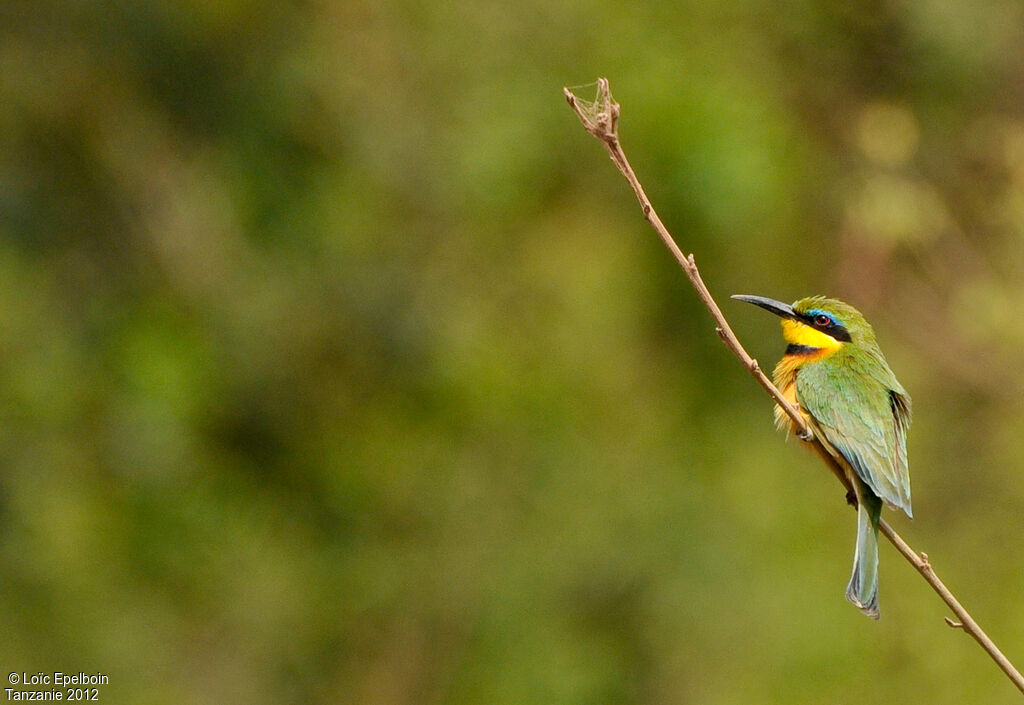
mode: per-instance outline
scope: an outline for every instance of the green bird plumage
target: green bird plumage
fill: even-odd
[[[911,415],[911,400],[888,365],[878,345],[872,328],[857,309],[839,300],[820,296],[802,299],[791,305],[761,297],[738,295],[733,298],[752,303],[781,316],[787,350],[775,369],[775,384],[789,400],[798,406],[818,440],[845,470],[858,498],[858,533],[852,574],[845,596],[868,616],[878,619],[878,525],[883,502],[912,515],[906,441]],[[776,407],[776,419],[781,427],[791,428],[789,417]]]

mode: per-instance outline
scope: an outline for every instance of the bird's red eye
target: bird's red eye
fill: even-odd
[[[819,314],[814,317],[814,321],[816,325],[824,327],[830,325],[832,322],[828,316],[824,314]]]

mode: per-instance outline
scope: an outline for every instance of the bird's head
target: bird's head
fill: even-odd
[[[848,344],[860,347],[875,345],[875,335],[870,325],[856,308],[840,300],[821,296],[808,297],[789,304],[759,296],[735,295],[732,298],[756,305],[781,317],[784,338],[793,352],[816,352],[833,353]]]

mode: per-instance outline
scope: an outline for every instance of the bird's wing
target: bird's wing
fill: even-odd
[[[906,445],[906,437],[910,419],[910,400],[884,363],[889,379],[869,362],[852,360],[833,365],[808,365],[801,369],[797,377],[797,397],[800,404],[812,417],[826,444],[842,455],[858,475],[878,497],[912,515]]]
[[[900,505],[912,518],[909,478],[909,464],[906,444],[908,431],[911,419],[911,399],[897,382],[896,389],[889,389],[889,399],[890,407],[893,417],[895,445],[894,443],[893,466],[895,475],[900,481],[899,488],[905,503]]]

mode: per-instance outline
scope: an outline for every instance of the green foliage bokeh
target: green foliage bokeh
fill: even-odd
[[[681,272],[644,222],[625,183],[565,105],[560,87],[608,76],[623,108],[621,138],[659,213],[700,268],[746,345],[767,367],[782,350],[775,320],[726,297],[749,292],[787,300],[827,292],[863,309],[916,406],[910,445],[915,521],[891,517],[1017,664],[1024,662],[1024,549],[1019,548],[1024,494],[1024,317],[1024,5],[1002,2],[691,2],[670,4],[443,2],[40,2],[0,8],[0,665],[7,671],[106,672],[105,703],[592,704],[596,703],[1009,702],[1015,691],[973,642],[943,624],[944,607],[894,551],[882,547],[880,623],[868,621],[843,600],[856,526],[838,485],[813,458],[772,430],[769,401],[722,347]]]

